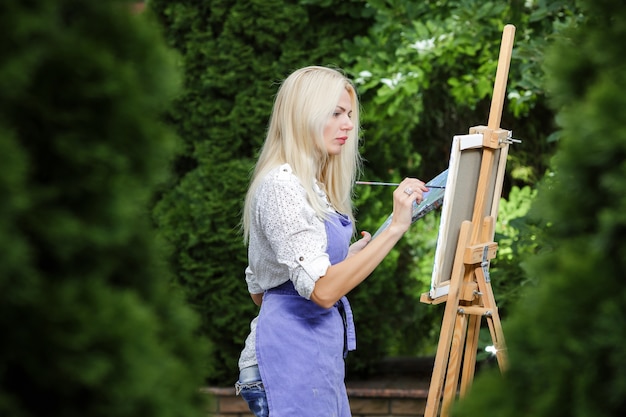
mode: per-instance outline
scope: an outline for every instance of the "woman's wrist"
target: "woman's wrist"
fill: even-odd
[[[385,231],[387,233],[393,238],[397,241],[401,239],[408,229],[409,228],[402,225],[396,224],[394,224],[393,221]]]

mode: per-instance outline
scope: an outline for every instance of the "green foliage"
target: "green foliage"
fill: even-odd
[[[88,2],[72,0],[3,1],[0,6],[0,25],[3,29],[0,51],[0,190],[3,196],[0,215],[0,326],[4,335],[0,347],[0,415],[20,417],[37,416],[199,416],[205,411],[197,387],[202,381],[197,372],[203,353],[195,333],[198,320],[172,288],[162,246],[156,238],[149,220],[148,207],[154,187],[166,178],[166,161],[173,148],[173,134],[156,120],[176,90],[178,79],[171,56],[153,27],[130,12],[129,2]]]
[[[182,140],[173,165],[176,176],[163,190],[152,214],[156,224],[175,252],[172,261],[177,279],[185,291],[187,299],[202,316],[202,331],[213,343],[206,371],[208,382],[231,385],[236,376],[236,360],[256,309],[249,299],[243,279],[247,255],[237,228],[249,172],[261,145],[278,82],[296,68],[310,64],[333,65],[345,69],[356,81],[362,101],[364,134],[362,152],[366,160],[365,179],[397,182],[407,175],[430,179],[447,167],[452,135],[467,132],[469,127],[486,123],[502,30],[506,22],[516,24],[517,32],[503,127],[511,130],[524,141],[510,152],[506,187],[533,185],[544,173],[555,142],[553,113],[546,105],[541,64],[545,47],[569,27],[577,24],[581,15],[574,0],[490,2],[471,0],[440,1],[386,0],[251,0],[217,0],[200,2],[192,0],[150,0],[151,15],[161,24],[169,44],[179,51],[185,87],[166,117]],[[368,372],[381,357],[390,354],[414,354],[432,351],[441,312],[417,302],[421,293],[428,290],[439,216],[435,213],[420,221],[367,281],[351,293],[360,347],[349,359],[349,374]],[[541,228],[512,211],[503,216],[511,222],[499,234],[503,256],[492,265],[502,277],[502,292],[504,299],[515,299],[518,285],[525,283],[519,258],[540,250],[534,238]],[[390,189],[357,188],[358,230],[375,231],[392,210]],[[504,197],[516,205],[518,195],[506,188]],[[524,191],[519,194],[519,202],[531,197]]]
[[[615,41],[626,37],[626,5],[607,1],[585,1],[588,20],[563,40],[547,55],[548,87],[564,130],[555,162],[555,176],[544,182],[533,210],[535,216],[545,219],[552,224],[546,232],[552,250],[528,262],[528,270],[540,283],[516,305],[515,313],[505,326],[511,366],[503,377],[490,373],[477,380],[470,397],[458,407],[454,416],[490,414],[501,416],[618,416],[626,411],[626,379],[621,369],[626,368],[626,355],[623,348],[626,338],[626,291],[622,281],[626,264],[626,242],[623,237],[626,230],[626,132],[622,118],[626,108],[626,44]]]
[[[364,156],[377,163],[368,165],[368,175],[383,178],[396,173],[400,177],[411,175],[430,178],[446,168],[449,145],[454,134],[466,133],[471,126],[486,124],[501,40],[502,29],[506,23],[515,23],[517,30],[508,86],[508,96],[502,127],[513,130],[525,143],[515,148],[509,171],[512,179],[523,184],[532,184],[543,175],[553,145],[547,139],[553,130],[552,113],[545,108],[545,93],[541,85],[543,52],[548,43],[579,16],[573,0],[544,2],[487,2],[480,0],[462,0],[442,2],[395,1],[369,1],[377,11],[375,24],[367,35],[355,38],[355,48],[344,52],[344,59],[350,63],[349,71],[357,81],[363,100],[366,135]],[[414,157],[421,154],[421,160]]]
[[[245,195],[245,190],[241,180],[247,176],[248,164],[237,161],[213,166],[201,165],[183,178],[178,186],[164,196],[155,209],[154,214],[165,238],[176,245],[177,280],[183,289],[190,304],[202,317],[202,333],[212,341],[213,347],[203,373],[214,384],[216,380],[226,384],[236,374],[238,354],[249,328],[249,321],[256,313],[256,308],[247,294],[243,273],[246,263],[246,255],[238,228],[240,201],[231,197],[235,195]],[[222,178],[217,184],[215,178]],[[216,379],[219,374],[223,380]]]
[[[491,262],[490,271],[492,288],[497,297],[501,317],[506,318],[509,306],[513,305],[519,298],[521,293],[526,286],[535,284],[534,280],[526,274],[524,267],[527,261],[543,250],[546,244],[541,239],[545,225],[540,220],[531,218],[527,215],[536,196],[536,191],[527,186],[520,188],[513,186],[507,199],[501,199],[496,230],[495,240],[498,244],[497,257]]]

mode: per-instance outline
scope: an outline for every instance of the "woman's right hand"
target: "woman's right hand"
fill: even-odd
[[[412,222],[413,202],[420,203],[423,199],[423,193],[429,191],[424,182],[414,178],[405,178],[393,192],[393,211],[392,220],[390,226],[398,230],[399,232],[404,233],[408,230]]]

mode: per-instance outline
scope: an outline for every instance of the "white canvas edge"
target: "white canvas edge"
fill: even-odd
[[[444,240],[445,232],[448,227],[447,221],[451,216],[451,199],[455,192],[456,181],[455,180],[458,174],[458,169],[460,161],[460,154],[462,150],[480,147],[482,148],[483,134],[469,134],[467,135],[455,135],[452,142],[447,179],[442,208],[441,217],[437,242],[429,295],[431,299],[435,299],[444,295],[448,294],[450,277],[447,277],[446,281],[440,281],[440,267],[443,263],[443,258],[447,244]],[[450,242],[451,244],[455,245],[459,242]]]

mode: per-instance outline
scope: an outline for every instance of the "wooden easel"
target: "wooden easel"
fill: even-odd
[[[483,134],[482,157],[472,219],[461,224],[452,270],[448,294],[435,299],[430,298],[430,293],[421,294],[421,302],[432,304],[446,303],[425,413],[425,417],[436,417],[441,406],[440,417],[447,417],[451,406],[456,397],[461,376],[460,397],[464,396],[470,387],[474,377],[481,319],[485,318],[488,324],[498,364],[502,372],[507,368],[506,346],[499,316],[489,277],[489,261],[496,257],[497,245],[493,240],[499,200],[502,192],[504,169],[498,171],[491,210],[491,215],[484,217],[487,202],[488,186],[488,177],[496,161],[496,150],[500,150],[498,163],[503,167],[506,162],[511,132],[499,128],[501,119],[515,31],[513,24],[504,27],[489,117],[488,125],[471,127],[470,134]]]

